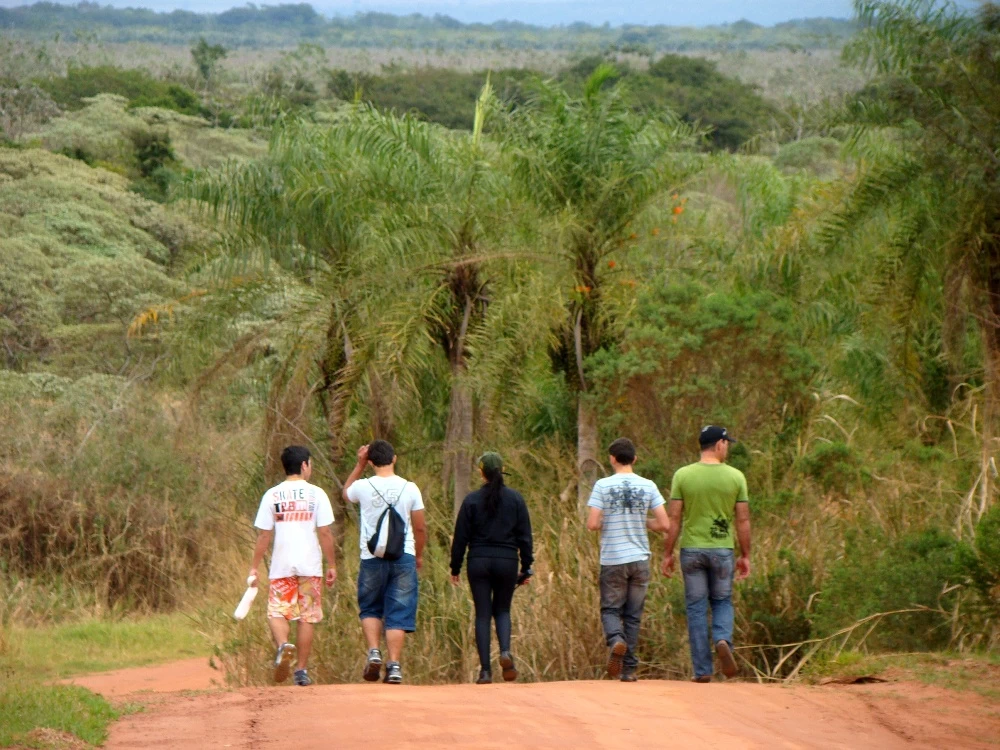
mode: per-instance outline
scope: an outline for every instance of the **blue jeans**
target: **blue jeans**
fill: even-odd
[[[607,645],[611,645],[618,639],[624,640],[627,646],[627,650],[623,660],[623,668],[626,673],[632,673],[636,671],[638,663],[636,652],[640,627],[650,576],[650,569],[648,559],[629,563],[613,565],[602,565],[600,571],[600,587],[601,619]]]
[[[734,571],[734,553],[732,549],[689,548],[680,550],[680,564],[684,579],[686,608],[691,656],[695,677],[709,676],[713,674],[712,645],[724,640],[732,646],[732,636],[734,615],[731,597]],[[711,640],[709,640],[708,611],[710,603],[712,613]]]
[[[399,560],[391,561],[379,558],[362,559],[357,581],[360,619],[376,618],[383,620],[385,630],[415,631],[419,587],[415,556],[405,553]]]

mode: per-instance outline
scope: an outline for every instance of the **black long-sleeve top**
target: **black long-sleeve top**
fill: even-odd
[[[503,486],[496,514],[490,517],[485,508],[485,487],[470,493],[464,500],[457,518],[451,553],[451,575],[459,575],[467,547],[469,558],[478,557],[504,558],[517,560],[519,552],[522,572],[530,569],[533,561],[533,545],[530,518],[526,504],[519,492]]]

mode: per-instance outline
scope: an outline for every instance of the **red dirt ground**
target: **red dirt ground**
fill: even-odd
[[[1000,704],[978,695],[905,681],[871,685],[781,686],[734,682],[705,685],[668,681],[643,681],[633,684],[599,681],[522,684],[422,686],[367,684],[220,690],[220,673],[208,667],[203,658],[176,663],[75,678],[75,682],[112,698],[146,702],[146,710],[126,717],[113,726],[107,748],[243,748],[286,747],[348,750],[390,747],[399,750],[427,750],[439,748],[607,749],[628,747],[769,748],[997,748],[1000,744]],[[194,695],[175,691],[207,691]]]

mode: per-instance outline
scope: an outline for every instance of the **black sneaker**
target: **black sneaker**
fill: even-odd
[[[618,639],[612,645],[609,652],[609,656],[606,669],[608,674],[613,678],[617,678],[622,674],[624,657],[627,651],[627,645],[624,640]]]
[[[478,679],[476,680],[476,684],[492,684],[491,670],[481,670]]]
[[[282,683],[288,678],[291,665],[296,660],[297,651],[296,646],[291,643],[283,643],[277,650],[274,662],[274,666],[273,679],[275,683]]]
[[[620,680],[623,682],[637,682],[638,678],[635,672],[624,672],[621,676]]]
[[[716,643],[716,653],[719,659],[721,668],[724,675],[728,678],[734,678],[738,673],[738,667],[730,646],[725,640],[721,640]]]
[[[378,680],[380,676],[382,665],[382,659],[380,651],[377,647],[369,650],[366,663],[363,674],[364,681],[374,682]]]
[[[308,674],[307,669],[300,669],[295,671],[293,677],[295,685],[300,686],[308,686],[314,684]]]
[[[388,684],[400,684],[404,681],[399,662],[391,661],[386,664],[386,673],[383,681]]]
[[[516,680],[518,673],[513,660],[512,656],[509,651],[503,651],[500,655],[500,663],[502,670],[502,674],[504,681],[512,681]]]

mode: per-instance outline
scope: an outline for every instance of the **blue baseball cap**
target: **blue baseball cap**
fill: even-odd
[[[732,443],[738,442],[729,435],[727,429],[723,427],[714,425],[710,425],[704,427],[701,431],[699,437],[699,443],[701,447],[707,447],[715,444],[722,439]]]

